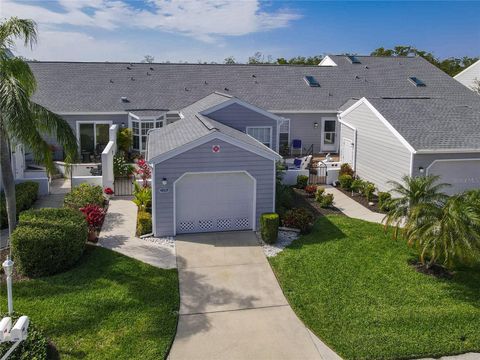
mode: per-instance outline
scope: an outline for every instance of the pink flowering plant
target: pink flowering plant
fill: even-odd
[[[90,231],[94,231],[99,230],[103,223],[105,216],[105,210],[101,207],[97,205],[93,204],[89,204],[84,207],[80,208],[80,210],[84,215],[88,224],[89,229]]]
[[[109,196],[114,194],[114,192],[112,188],[108,187],[107,186],[104,190],[104,192],[106,195],[110,195]]]
[[[143,184],[142,183],[143,187],[149,187],[149,185],[148,181],[151,177],[151,169],[147,162],[144,158],[139,158],[137,162],[137,167],[136,174],[140,176],[142,180]]]

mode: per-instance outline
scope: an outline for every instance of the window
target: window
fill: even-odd
[[[290,119],[284,119],[283,123],[280,125],[279,142],[279,146],[280,152],[284,154],[288,154],[289,143],[290,139],[289,140],[290,124]]]
[[[348,60],[353,64],[359,64],[361,63],[359,59],[355,56],[354,55],[350,55],[346,57],[348,58]]]
[[[333,145],[335,142],[336,120],[325,120],[324,123],[324,144],[329,144]]]
[[[148,135],[148,131],[155,128],[163,128],[163,120],[137,120],[131,119],[131,125],[133,137],[133,150],[141,152],[146,152],[146,147]]]
[[[254,138],[268,147],[272,148],[272,128],[270,127],[247,127],[246,131],[248,135],[252,136]]]
[[[311,87],[320,87],[320,85],[316,79],[312,76],[305,76],[304,79],[307,84]]]
[[[82,159],[82,162],[97,162],[102,152],[109,141],[109,129],[111,125],[111,122],[99,121],[94,121],[92,122],[81,122],[77,123],[77,134],[79,142],[80,155]]]
[[[415,86],[420,87],[425,87],[426,85],[423,81],[416,77],[410,77],[409,79]]]

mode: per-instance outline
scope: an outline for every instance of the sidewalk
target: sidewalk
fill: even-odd
[[[355,201],[350,198],[337,189],[331,186],[327,186],[325,189],[325,193],[329,193],[334,195],[334,200],[333,205],[349,217],[382,224],[383,217],[386,215],[374,212]]]

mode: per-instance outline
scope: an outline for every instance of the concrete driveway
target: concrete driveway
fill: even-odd
[[[176,236],[177,263],[179,274],[181,303],[179,323],[176,336],[168,359],[341,359],[310,332],[296,316],[288,304],[264,255],[253,232],[231,232]]]

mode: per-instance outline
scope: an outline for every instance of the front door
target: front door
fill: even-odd
[[[342,140],[341,153],[340,151],[341,157],[341,162],[350,164],[353,168],[354,145],[353,140],[343,137]]]
[[[321,152],[337,152],[338,147],[337,144],[337,138],[336,134],[337,120],[336,118],[322,118],[322,133]]]

